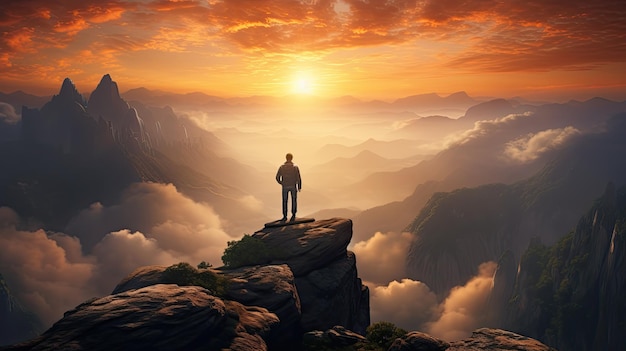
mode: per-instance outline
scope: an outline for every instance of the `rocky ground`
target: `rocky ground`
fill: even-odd
[[[226,289],[219,297],[204,287],[166,284],[165,267],[155,266],[139,268],[122,281],[110,295],[88,301],[67,312],[64,317],[39,337],[29,342],[0,349],[5,350],[235,350],[302,350],[307,345],[324,345],[323,349],[352,350],[367,349],[367,340],[362,336],[369,323],[369,292],[358,277],[355,256],[346,249],[352,235],[352,221],[345,219],[331,219],[309,223],[262,230],[252,235],[264,242],[271,252],[277,253],[268,262],[231,269],[224,267],[211,270],[227,279]],[[552,350],[537,341],[502,330],[480,328],[471,338],[458,342],[448,343],[419,332],[412,332],[394,342],[389,350],[449,350],[453,351],[480,350]]]

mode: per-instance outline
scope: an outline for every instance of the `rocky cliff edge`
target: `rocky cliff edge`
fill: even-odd
[[[7,350],[103,350],[122,349],[145,350],[303,350],[303,334],[315,340],[321,338],[327,349],[334,349],[333,344],[342,349],[365,339],[361,335],[369,324],[369,290],[358,278],[355,255],[346,249],[352,235],[352,221],[345,219],[330,219],[315,222],[260,230],[252,236],[261,240],[275,256],[270,257],[268,262],[231,269],[226,267],[201,269],[196,272],[209,271],[226,278],[227,283],[219,298],[213,291],[199,286],[182,286],[167,283],[167,268],[160,266],[141,267],[122,280],[110,295],[90,300],[65,313],[64,317],[38,338],[22,344],[0,349]],[[464,342],[448,343],[418,332],[411,332],[404,338],[396,340],[391,349],[396,350],[508,350],[549,350],[537,342],[537,347],[523,348],[533,340],[499,330],[485,329]]]

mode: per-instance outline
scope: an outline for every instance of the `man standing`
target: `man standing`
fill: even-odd
[[[276,175],[276,181],[282,185],[282,201],[283,221],[287,220],[287,206],[289,193],[291,193],[292,203],[292,214],[291,221],[295,220],[297,209],[297,192],[301,191],[301,179],[298,166],[292,162],[293,156],[291,153],[286,153],[286,162],[280,166]]]

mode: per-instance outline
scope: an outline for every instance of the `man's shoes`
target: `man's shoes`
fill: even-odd
[[[290,221],[295,221],[296,217],[295,214],[293,214],[290,219]]]
[[[281,220],[282,221],[286,221],[287,219],[286,215],[285,217],[284,215]]]

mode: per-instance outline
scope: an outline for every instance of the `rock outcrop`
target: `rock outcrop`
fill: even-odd
[[[557,351],[549,347],[534,339],[504,330],[498,329],[482,328],[475,330],[469,338],[450,343],[450,347],[445,350],[450,351],[473,351],[477,350],[490,351],[511,351],[515,350],[526,351]]]
[[[254,306],[245,306],[237,302],[220,299],[212,295],[204,288],[193,286],[182,287],[171,284],[158,284],[96,299],[83,303],[73,310],[66,312],[65,316],[40,337],[28,343],[10,348],[10,350],[131,350],[220,350],[227,348],[234,350],[268,350],[264,338],[279,321],[276,315],[263,308]]]
[[[22,138],[26,143],[43,145],[57,149],[67,154],[85,154],[90,155],[95,152],[101,152],[110,148],[113,144],[113,139],[107,124],[103,121],[94,120],[86,111],[87,104],[83,96],[79,93],[71,80],[67,77],[63,83],[58,95],[53,96],[50,102],[46,103],[40,110],[22,107]]]
[[[496,261],[507,251],[512,252],[517,262],[528,246],[533,237],[540,237],[545,244],[552,245],[573,228],[592,202],[600,195],[609,181],[621,186],[626,178],[626,162],[620,156],[626,149],[626,114],[622,113],[608,120],[605,127],[607,132],[580,135],[572,139],[565,148],[555,152],[555,158],[535,175],[525,180],[511,184],[490,184],[472,188],[461,188],[448,193],[434,194],[406,230],[414,234],[415,238],[407,254],[406,266],[408,278],[425,282],[436,294],[443,298],[452,287],[463,284],[476,275],[478,266],[485,261]]]
[[[261,230],[252,235],[264,242],[273,254],[269,263],[233,268],[224,267],[196,269],[188,265],[186,272],[201,275],[209,273],[214,277],[227,277],[223,292],[198,286],[181,286],[167,282],[172,279],[170,267],[157,266],[141,267],[120,282],[111,295],[92,299],[67,312],[64,317],[38,338],[25,343],[0,349],[8,351],[43,350],[101,350],[122,349],[145,350],[234,350],[242,351],[285,350],[331,350],[370,349],[375,346],[362,335],[369,324],[369,292],[357,276],[355,255],[346,249],[351,237],[351,221],[346,219],[329,219],[315,222]],[[550,350],[537,341],[501,330],[480,329],[470,339],[449,343],[420,332],[411,332],[394,342],[390,350],[446,350],[461,351],[488,350]]]
[[[562,350],[621,350],[626,348],[626,335],[624,331],[626,316],[626,264],[624,257],[626,250],[626,187],[617,188],[609,183],[604,194],[580,220],[574,231],[549,248],[539,242],[533,242],[522,257],[513,295],[509,299],[507,320],[503,327],[531,336]]]
[[[329,219],[307,224],[273,228],[266,228],[252,235],[262,240],[271,252],[277,253],[272,260],[273,264],[286,263],[293,272],[302,310],[301,324],[304,331],[317,330],[326,330],[339,325],[361,334],[365,334],[365,329],[369,324],[369,290],[358,277],[355,254],[346,250],[352,236],[352,221],[345,219]]]
[[[409,351],[413,350],[428,351],[442,351],[448,349],[450,345],[449,343],[421,332],[414,331],[406,334],[404,337],[398,338],[393,342],[388,351]]]
[[[96,118],[101,118],[109,122],[112,128],[115,139],[128,147],[149,148],[150,146],[148,135],[144,129],[144,121],[138,114],[136,109],[130,107],[128,103],[121,98],[117,84],[108,73],[102,77],[102,79],[90,96],[87,111]]]
[[[219,298],[203,287],[169,284],[167,267],[159,266],[140,267],[119,283],[111,295],[89,301],[66,313],[64,317],[40,337],[28,343],[10,348],[10,350],[42,350],[62,348],[78,350],[131,349],[151,349],[266,350],[293,350],[300,347],[304,332],[317,330],[338,329],[331,337],[344,340],[361,340],[356,332],[363,334],[369,323],[369,292],[357,275],[355,254],[346,250],[352,234],[352,221],[345,219],[332,219],[309,223],[261,230],[253,235],[265,243],[274,255],[268,264],[257,264],[236,268],[203,269],[228,278],[224,291]]]

